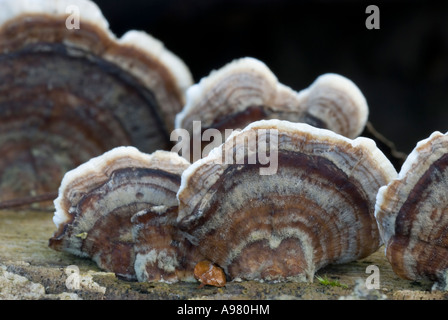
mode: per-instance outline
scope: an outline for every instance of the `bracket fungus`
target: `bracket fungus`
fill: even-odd
[[[182,183],[177,195],[179,202],[178,226],[206,259],[222,267],[230,279],[247,279],[312,281],[316,271],[327,264],[349,262],[369,255],[377,250],[381,243],[378,229],[374,214],[374,206],[378,189],[396,177],[396,170],[371,139],[361,137],[354,140],[344,137],[329,130],[319,129],[306,124],[277,120],[261,120],[251,124],[241,131],[237,131],[221,146],[212,150],[208,156],[195,162],[182,173]],[[256,160],[266,152],[277,155],[278,169],[270,174],[260,174],[261,162]],[[233,154],[232,158],[227,158],[228,153]],[[224,157],[233,161],[223,161]]]
[[[362,93],[352,81],[338,74],[325,74],[320,76],[307,88],[298,92],[280,83],[272,72],[264,63],[254,58],[248,57],[233,61],[218,70],[212,72],[198,83],[188,88],[186,95],[186,104],[182,110],[176,117],[175,129],[184,129],[194,136],[193,121],[200,121],[202,131],[209,129],[217,129],[223,134],[226,129],[240,129],[252,122],[265,119],[276,119],[307,123],[314,126],[327,129],[351,138],[357,137],[364,129],[368,116],[368,106]]]
[[[177,227],[177,220],[178,208],[176,199],[172,199],[177,204],[170,206],[161,205],[149,208],[136,213],[131,219],[135,257],[134,268],[138,282],[153,282],[157,281],[171,283],[181,281],[188,281],[193,282],[195,278],[195,263],[203,259],[196,247],[191,244]],[[220,279],[216,273],[216,269],[212,269],[210,274],[216,278],[210,278],[209,273],[202,277],[207,284],[216,284],[216,279]]]
[[[59,182],[65,172],[117,146],[132,145],[147,153],[170,147],[169,132],[174,128],[174,119],[185,103],[185,90],[193,83],[190,71],[180,58],[165,48],[160,41],[143,32],[131,30],[118,39],[109,29],[108,23],[94,2],[86,0],[62,0],[58,1],[36,0],[0,0],[0,132],[0,182],[0,200],[58,190],[55,181]],[[70,16],[69,8],[78,8],[79,28],[69,28],[66,23]]]
[[[435,131],[430,137],[419,142],[404,163],[397,177],[386,186],[381,187],[378,193],[375,213],[381,235],[385,244],[385,253],[396,274],[403,278],[414,280],[428,280],[436,282],[436,288],[442,288],[448,291],[448,216],[447,212],[448,202],[448,135]]]
[[[172,152],[164,151],[157,151],[150,155],[143,153],[132,147],[117,147],[97,157],[66,173],[61,183],[58,197],[54,202],[56,210],[53,219],[57,229],[49,243],[52,249],[68,252],[79,256],[92,258],[102,269],[113,272],[126,279],[137,279],[134,264],[136,253],[134,244],[141,234],[138,230],[139,226],[139,217],[132,219],[135,214],[142,215],[141,211],[153,209],[158,206],[177,207],[176,194],[181,182],[181,173],[189,166],[189,162]],[[163,233],[169,232],[169,226],[153,231],[153,245],[157,246],[162,242],[170,244],[172,240],[164,238]],[[170,216],[161,212],[152,219],[155,223],[169,223]],[[142,253],[143,247],[139,246],[137,252]]]

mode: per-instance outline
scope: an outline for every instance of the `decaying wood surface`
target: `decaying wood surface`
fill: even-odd
[[[347,299],[368,299],[419,300],[448,299],[448,293],[431,290],[432,283],[413,282],[401,279],[396,276],[385,257],[383,247],[367,258],[351,263],[326,267],[318,272],[319,277],[330,280],[328,285],[321,284],[317,278],[310,284],[289,282],[285,283],[262,283],[250,281],[227,283],[225,287],[220,288],[208,286],[199,289],[199,283],[179,283],[175,284],[157,283],[142,283],[125,281],[117,278],[114,274],[103,272],[90,260],[79,258],[69,254],[55,251],[48,247],[48,240],[56,229],[52,221],[53,212],[33,210],[0,210],[0,299],[87,299],[91,300],[118,299],[162,299],[166,300],[189,299],[248,299],[252,300],[279,299],[328,300]],[[369,265],[377,265],[380,276],[380,289],[366,289],[365,284],[371,274],[365,272]],[[77,276],[80,281],[78,286],[73,281]]]

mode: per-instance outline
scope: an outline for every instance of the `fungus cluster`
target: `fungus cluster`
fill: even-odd
[[[229,279],[284,280],[312,281],[315,271],[330,263],[342,263],[368,256],[379,248],[381,242],[374,215],[376,191],[395,177],[396,171],[371,140],[366,138],[349,139],[328,130],[282,120],[262,120],[253,123],[234,135],[204,158],[191,165],[176,153],[160,150],[148,156],[131,147],[119,147],[91,160],[66,174],[61,185],[54,218],[59,230],[50,240],[50,247],[92,258],[102,268],[114,272],[123,277],[143,281],[168,281],[191,280],[195,264],[204,259],[210,260],[222,268]],[[271,134],[267,129],[276,129],[278,141],[274,148],[267,151],[277,153],[278,169],[275,174],[259,175],[259,164],[249,164],[248,159],[260,150],[258,144],[254,150],[245,145],[235,144],[236,138],[260,132]],[[231,150],[244,148],[241,155],[245,161],[235,161],[231,164],[221,161],[226,149]]]
[[[390,161],[370,138],[359,137],[367,124],[368,108],[364,95],[351,80],[336,74],[324,74],[307,88],[297,92],[280,83],[264,63],[254,58],[244,58],[233,61],[195,84],[186,65],[160,42],[144,32],[130,31],[119,38],[112,34],[99,8],[89,0],[51,1],[0,0],[0,78],[11,80],[0,84],[0,200],[59,187],[53,220],[57,228],[49,243],[51,248],[91,259],[101,268],[128,280],[173,282],[199,280],[202,284],[221,286],[230,280],[312,281],[317,270],[331,263],[344,263],[369,256],[384,243],[387,257],[397,275],[410,279],[431,279],[446,288],[448,252],[448,225],[446,216],[448,175],[448,140],[446,135],[435,133],[417,144],[398,174]],[[170,131],[181,128],[194,136],[194,121],[200,121],[202,132],[210,128],[223,135],[228,128],[235,131],[193,164],[171,149]],[[75,5],[82,9],[80,30],[66,29],[67,5]]]

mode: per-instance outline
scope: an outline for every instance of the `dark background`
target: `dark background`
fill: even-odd
[[[132,0],[123,1],[96,0],[114,33],[119,36],[131,29],[143,30],[164,42],[165,46],[181,58],[188,65],[196,82],[213,70],[237,58],[251,56],[262,60],[276,75],[280,82],[296,90],[307,88],[319,74],[330,72],[339,73],[354,81],[365,95],[370,109],[369,119],[379,132],[395,143],[398,150],[409,153],[418,141],[427,137],[435,130],[445,133],[448,129],[448,2],[414,1],[344,1],[236,0]],[[380,10],[380,30],[368,30],[364,24],[369,14],[364,12],[369,4],[377,5]]]

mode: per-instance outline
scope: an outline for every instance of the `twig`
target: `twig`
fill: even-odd
[[[57,192],[50,192],[35,196],[24,197],[8,200],[1,202],[0,203],[0,210],[5,209],[9,209],[23,206],[41,202],[53,200],[58,196]]]

